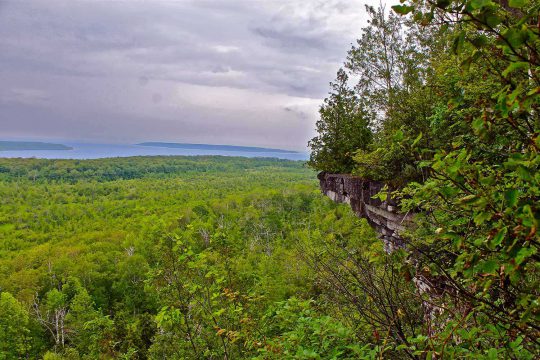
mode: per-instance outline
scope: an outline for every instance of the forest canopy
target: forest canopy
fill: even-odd
[[[314,172],[299,162],[274,159],[254,159],[212,156],[196,157],[148,157],[84,160],[0,159],[0,358],[89,359],[104,358],[142,359],[257,358],[261,359],[354,357],[378,353],[360,336],[371,333],[365,324],[355,324],[356,317],[340,315],[328,291],[331,287],[310,263],[313,257],[330,258],[329,248],[345,257],[335,242],[359,249],[379,249],[379,243],[370,227],[344,207],[335,205],[319,193]]]

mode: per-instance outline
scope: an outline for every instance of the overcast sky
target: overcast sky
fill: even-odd
[[[309,138],[313,136],[318,107],[328,91],[328,86],[366,21],[363,3],[379,0],[192,0],[125,0],[0,0],[0,139],[63,139],[111,143],[133,143],[143,141],[167,141],[264,146],[294,149],[304,149]]]

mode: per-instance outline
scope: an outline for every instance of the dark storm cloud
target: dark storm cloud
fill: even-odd
[[[364,22],[362,1],[259,1],[255,0],[213,1],[145,1],[10,0],[0,2],[0,114],[1,136],[38,136],[126,142],[148,140],[194,141],[261,145],[302,148],[311,134],[319,105],[348,48]]]

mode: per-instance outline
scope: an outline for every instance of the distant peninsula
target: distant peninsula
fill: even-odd
[[[185,149],[200,150],[211,150],[228,151],[247,152],[251,152],[292,153],[300,153],[297,151],[270,148],[254,147],[227,145],[197,144],[183,143],[148,142],[144,142],[135,145],[144,146],[156,147],[175,148]]]
[[[71,150],[74,148],[60,144],[40,142],[34,142],[12,141],[0,141],[0,151],[8,151],[31,150]]]

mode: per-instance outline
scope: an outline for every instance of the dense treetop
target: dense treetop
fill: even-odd
[[[336,206],[319,194],[314,172],[299,162],[277,160],[218,157],[142,157],[94,160],[59,160],[3,159],[0,188],[0,359],[33,358],[68,359],[124,358],[128,359],[271,358],[347,357],[376,353],[371,344],[359,338],[371,333],[365,324],[357,324],[354,315],[339,315],[332,299],[332,285],[310,264],[312,256],[331,259],[329,248],[346,255],[333,245],[335,239],[359,248],[379,244],[370,228],[345,208]]]

